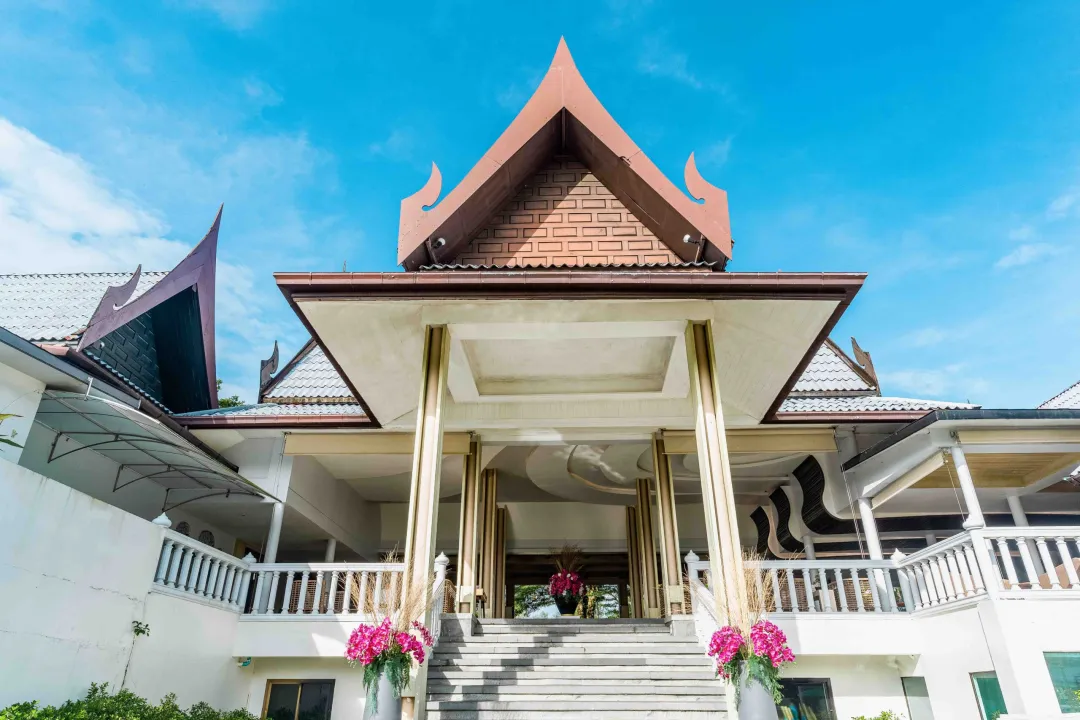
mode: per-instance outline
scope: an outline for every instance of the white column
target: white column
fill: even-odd
[[[858,506],[870,559],[879,560],[883,559],[883,553],[875,521],[872,510],[872,498],[860,497],[858,500]]]
[[[810,535],[805,535],[802,539],[804,546],[806,558],[808,560],[816,560],[816,550],[814,544],[813,537]]]
[[[327,541],[324,558],[324,562],[329,563],[333,563],[335,560],[337,541],[335,538],[329,538]]]
[[[1016,527],[1029,527],[1029,523],[1019,495],[1008,495],[1007,502]],[[1035,541],[1030,538],[1024,541],[1028,549],[1037,574],[1041,575],[1047,573],[1040,553]]]
[[[263,554],[263,563],[275,563],[278,551],[284,514],[284,503],[276,501],[273,505],[270,526],[265,551]]]
[[[932,546],[937,543],[937,538],[935,533],[931,532],[927,532],[925,535],[925,541],[928,547]]]
[[[963,524],[964,529],[976,529],[985,527],[985,521],[980,507],[972,477],[966,461],[965,453],[960,446],[955,445],[950,448],[951,455],[956,471],[961,490],[967,510],[968,517]]]

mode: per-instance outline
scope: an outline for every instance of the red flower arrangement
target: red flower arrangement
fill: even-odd
[[[787,644],[787,639],[782,630],[770,621],[761,619],[751,627],[749,644],[740,630],[729,625],[714,632],[709,643],[708,654],[716,662],[717,674],[725,679],[736,681],[736,706],[738,704],[744,670],[747,683],[757,681],[770,693],[777,704],[781,702],[779,671],[782,666],[795,661],[794,653]]]
[[[552,576],[549,582],[549,594],[553,597],[564,597],[568,598],[572,597],[576,598],[581,596],[584,591],[584,584],[579,575],[575,572],[567,570],[561,570]]]

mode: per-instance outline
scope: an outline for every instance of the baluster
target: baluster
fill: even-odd
[[[913,569],[920,598],[921,607],[927,607],[936,605],[936,597],[932,592],[931,583],[926,574],[923,561],[914,564]]]
[[[201,551],[195,550],[191,566],[185,585],[185,590],[190,593],[194,592],[198,583],[199,577],[206,554]]]
[[[246,609],[247,599],[249,594],[250,584],[252,576],[252,572],[248,569],[243,572],[237,599],[237,606],[242,612]],[[258,597],[257,592],[255,597]]]
[[[840,612],[849,612],[849,606],[846,594],[845,582],[844,581],[842,569],[836,567],[833,571],[835,577],[839,602]]]
[[[165,584],[170,587],[176,587],[180,564],[184,555],[191,551],[183,545],[176,545],[172,554],[167,572]]]
[[[282,612],[292,614],[298,612],[292,605],[292,597],[294,581],[294,571],[288,571],[285,576],[285,585],[282,603]],[[299,601],[296,606],[299,607]]]
[[[189,549],[184,553],[177,578],[176,587],[181,590],[185,590],[193,561],[194,549]]]
[[[159,557],[159,563],[154,582],[158,584],[163,584],[167,569],[169,565],[173,548],[174,540],[166,538],[163,543]]]
[[[851,580],[853,585],[856,602],[856,607],[858,613],[865,613],[865,603],[863,597],[859,568],[851,568],[850,572]]]
[[[300,589],[298,605],[298,613],[303,614],[308,612],[308,594],[309,578],[311,573],[307,571],[303,571],[301,574]]]
[[[897,578],[900,585],[904,612],[911,613],[915,608],[914,594],[912,586],[912,576],[906,568],[898,566],[896,570]],[[898,563],[906,557],[898,549],[893,557],[894,561]]]
[[[271,571],[271,577],[269,586],[268,601],[267,610],[268,608],[268,614],[273,615],[280,611],[275,609],[277,603],[277,593],[280,573],[275,570]],[[288,600],[283,600],[282,605],[283,610]],[[285,594],[287,595],[287,590]]]
[[[1022,539],[1017,539],[1016,542],[1021,559],[1022,565],[1029,581],[1030,589],[1034,591],[1043,589],[1039,580],[1038,574],[1031,556],[1030,549],[1027,542]]]
[[[204,554],[200,566],[199,576],[194,591],[196,595],[203,595],[209,578],[209,573],[213,562],[213,558]]]
[[[809,569],[805,568],[802,568],[801,573],[803,581],[805,594],[806,594],[808,608],[808,612],[813,613],[817,612],[816,601],[814,595],[814,590]]]
[[[375,572],[376,579],[373,608],[377,616],[382,611],[382,595],[383,577],[385,573],[378,571]]]
[[[972,576],[972,580],[976,594],[981,594],[986,592],[986,585],[975,552],[973,543],[968,542],[963,545],[964,556]]]
[[[966,596],[957,562],[956,563],[955,553],[952,549],[948,549],[943,554],[946,570],[948,571],[949,583],[953,591],[954,599],[959,599]]]
[[[1076,589],[1079,581],[1076,570],[1068,547],[1065,540],[1062,536],[1055,537],[1055,542],[1071,588]],[[1052,578],[1051,582],[1060,584],[1057,575],[1056,568],[1052,568],[1052,572],[1048,570]]]
[[[205,586],[203,590],[200,594],[206,597],[212,597],[216,587],[217,576],[220,570],[220,561],[216,558],[211,557]]]
[[[339,571],[333,570],[331,574],[329,590],[327,594],[328,598],[325,614],[334,614],[336,607],[336,597],[338,590]]]
[[[231,579],[234,569],[231,565],[222,560],[222,570],[219,574],[219,580],[215,590],[214,599],[220,601],[224,601],[226,597],[227,591],[231,585]]]
[[[818,569],[818,575],[820,588],[819,593],[822,600],[822,608],[823,612],[830,612],[834,611],[832,595],[828,587],[827,573],[825,569]]]
[[[1014,591],[1018,590],[1019,583],[1014,562],[1012,558],[1011,552],[1006,538],[998,538],[996,541],[1002,565],[1004,566],[1005,571],[1009,584],[1009,589]]]
[[[235,607],[238,603],[238,597],[244,573],[241,567],[234,567],[232,581],[226,599],[228,605]]]
[[[323,570],[316,570],[315,573],[316,579],[313,599],[311,611],[312,614],[317,614],[322,612],[321,607],[323,583]]]
[[[789,593],[789,599],[791,606],[791,612],[797,613],[801,611],[799,604],[794,576],[794,570],[790,567],[785,570],[786,579]]]
[[[956,567],[959,574],[959,583],[962,588],[965,597],[970,597],[975,594],[975,590],[965,555],[961,547],[951,551],[952,557],[952,562]]]
[[[353,571],[347,570],[344,573],[344,591],[342,603],[342,613],[346,615],[350,613],[351,600],[352,592],[351,592],[354,581],[359,585],[359,579],[355,577]],[[362,601],[358,599],[358,605],[362,605]]]
[[[779,569],[774,568],[769,571],[771,581],[774,601],[773,602],[775,612],[783,612],[782,601],[779,579]]]
[[[1035,541],[1035,545],[1040,558],[1047,575],[1051,590],[1060,589],[1060,578],[1054,565],[1047,543],[1047,538],[1043,536],[1038,536]]]
[[[946,603],[956,600],[956,594],[946,562],[945,553],[938,553],[934,559],[934,565],[937,572],[935,575],[935,581],[940,581]]]
[[[374,612],[373,607],[368,607],[367,595],[367,591],[370,573],[366,570],[361,571],[360,586],[358,605],[356,609],[358,613],[363,614],[369,612]]]

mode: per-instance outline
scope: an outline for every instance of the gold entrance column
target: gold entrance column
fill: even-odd
[[[450,343],[447,330],[442,326],[430,326],[425,329],[425,338],[411,478],[409,513],[405,551],[406,570],[409,574],[405,581],[423,587],[427,587],[433,569],[442,456],[442,421]]]
[[[648,478],[640,477],[636,480],[637,494],[637,513],[640,553],[643,606],[644,616],[648,618],[656,618],[661,617],[658,587],[655,540],[653,527],[651,495]]]
[[[641,575],[640,548],[637,511],[636,507],[626,507],[626,515],[627,541],[629,565],[630,614],[632,618],[644,618],[642,611],[643,605]]]
[[[742,553],[736,520],[734,499],[719,385],[713,350],[712,326],[710,322],[690,323],[685,334],[692,393],[695,407],[695,429],[709,552],[711,586],[716,604],[717,619],[736,624],[745,604],[745,591],[742,579]]]
[[[464,459],[459,537],[458,562],[457,613],[473,613],[475,609],[475,593],[476,579],[479,502],[480,496],[480,441],[474,437],[470,442],[469,452]]]
[[[683,613],[683,590],[679,542],[676,518],[674,489],[670,471],[669,459],[666,452],[662,434],[658,432],[652,438],[653,461],[656,480],[658,534],[661,542],[662,575],[665,605],[668,616]]]
[[[497,489],[497,472],[493,469],[483,470],[479,489],[481,514],[478,523],[480,530],[478,575],[483,596],[483,608],[482,617],[493,618],[497,600],[495,596],[496,578],[497,507],[496,503]]]
[[[506,508],[496,508],[495,539],[495,556],[494,560],[495,576],[493,598],[494,596],[494,617],[503,618],[507,617],[506,608],[506,591],[505,572],[506,550],[506,524],[507,512]]]

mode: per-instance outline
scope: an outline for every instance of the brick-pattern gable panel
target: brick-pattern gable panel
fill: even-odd
[[[584,165],[571,156],[557,155],[530,180],[476,235],[468,247],[454,262],[461,264],[513,267],[551,265],[577,266],[591,264],[629,265],[651,263],[680,263],[680,258],[673,253],[620,202]]]

